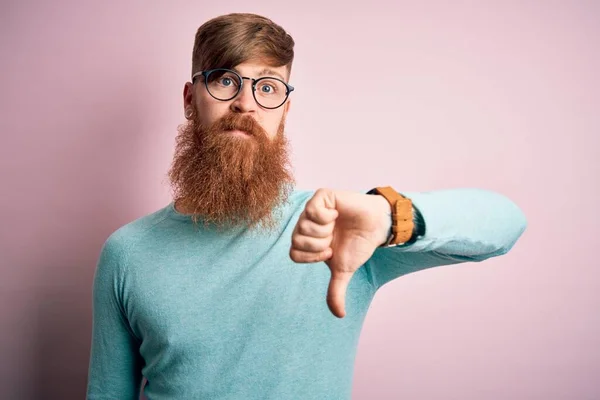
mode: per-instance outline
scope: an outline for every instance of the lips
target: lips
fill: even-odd
[[[266,134],[262,128],[254,118],[250,116],[243,116],[235,113],[231,113],[218,120],[219,128],[230,133],[237,135],[246,137],[253,136],[266,136]]]
[[[248,132],[243,130],[237,129],[230,129],[232,130],[228,130],[228,132],[234,135],[243,136],[250,136],[252,135]]]

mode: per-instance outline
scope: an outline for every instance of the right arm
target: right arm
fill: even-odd
[[[87,390],[87,400],[117,399],[130,400],[138,400],[140,391],[142,362],[139,352],[139,341],[131,330],[123,305],[123,286],[124,248],[114,233],[104,244],[96,269],[93,286],[93,316],[92,339]]]

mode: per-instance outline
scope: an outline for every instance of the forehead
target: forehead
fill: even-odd
[[[255,78],[267,76],[277,77],[287,82],[288,75],[288,71],[286,66],[275,67],[264,63],[256,62],[244,62],[233,67],[232,70],[233,70],[244,76]]]

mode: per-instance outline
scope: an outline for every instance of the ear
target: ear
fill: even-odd
[[[291,99],[288,99],[286,102],[285,106],[284,104],[284,112],[283,117],[286,118],[291,106]]]
[[[190,82],[186,82],[184,86],[183,93],[183,103],[184,111],[185,113],[185,109],[191,106],[194,106],[194,87],[192,83]]]

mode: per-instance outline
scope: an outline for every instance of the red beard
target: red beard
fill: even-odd
[[[282,118],[277,135],[274,139],[270,139],[262,127],[251,117],[233,113],[229,113],[209,127],[201,125],[195,116],[186,124],[180,127],[176,143],[175,155],[169,174],[177,208],[192,215],[194,222],[202,221],[220,228],[239,226],[260,227],[267,230],[275,227],[277,222],[275,211],[278,205],[286,201],[295,182],[291,171],[287,140],[283,132],[285,123]],[[238,137],[226,131],[235,130],[245,131],[250,137]]]

